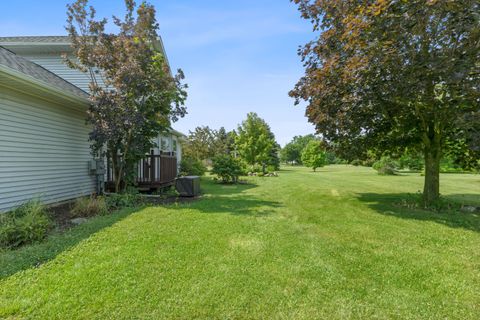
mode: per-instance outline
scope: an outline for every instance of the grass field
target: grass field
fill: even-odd
[[[423,178],[416,174],[406,174],[390,177],[376,175],[372,168],[328,166],[314,173],[304,168],[285,168],[278,178],[249,178],[249,184],[233,186],[215,184],[206,177],[202,183],[204,198],[198,202],[160,207],[150,207],[96,218],[66,233],[52,236],[44,243],[0,254],[0,318],[79,319],[184,319],[201,318],[242,319],[370,319],[480,319],[480,218],[478,214],[446,212],[434,213],[395,205],[421,189]],[[446,199],[480,206],[480,175],[448,174],[441,177],[441,190]]]

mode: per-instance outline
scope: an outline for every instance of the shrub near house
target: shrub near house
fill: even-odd
[[[48,216],[46,208],[39,200],[33,200],[9,212],[0,214],[0,248],[15,248],[25,244],[28,244],[39,241],[45,238],[48,232],[51,227],[51,223]]]
[[[92,217],[97,215],[101,215],[108,214],[109,210],[105,198],[103,197],[96,197],[93,196],[89,197],[84,197],[76,199],[74,203],[73,207],[71,211],[72,216],[77,217]]]

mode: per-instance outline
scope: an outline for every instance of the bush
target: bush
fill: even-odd
[[[362,162],[362,166],[369,167],[373,167],[374,163],[378,161],[379,161],[379,159],[376,153],[372,150],[367,150],[366,156],[363,160]]]
[[[250,167],[251,170],[249,171],[256,173],[263,173],[263,169],[262,165],[259,164],[255,164]]]
[[[11,212],[0,214],[0,248],[13,248],[39,241],[45,238],[51,226],[51,223],[45,206],[38,200],[33,200],[24,204]]]
[[[373,167],[373,165],[377,162],[379,162],[375,159],[368,158],[368,159],[362,161],[362,166],[369,167]]]
[[[464,171],[460,165],[456,164],[454,160],[450,157],[447,156],[443,158],[442,159],[440,163],[440,172],[445,173],[455,173],[462,172]]]
[[[125,192],[121,193],[117,193],[109,195],[106,199],[106,204],[108,209],[113,210],[118,210],[124,208],[134,208],[143,204],[143,200],[140,194],[137,189],[133,188],[128,188]]]
[[[382,157],[381,159],[373,164],[373,169],[374,169],[381,175],[394,175],[397,167],[397,164],[389,157]]]
[[[408,168],[409,170],[416,171],[422,171],[424,167],[424,161],[421,156],[417,155],[413,155],[405,154],[399,160],[399,164],[400,168]]]
[[[180,174],[183,176],[187,176],[191,175],[196,176],[203,176],[207,170],[205,166],[201,161],[191,157],[186,157],[182,158],[182,160],[180,164]]]
[[[350,164],[354,166],[360,166],[362,165],[362,161],[358,159],[356,159],[350,162]]]
[[[265,174],[266,173],[270,173],[274,172],[279,171],[279,168],[277,166],[273,165],[266,165],[265,170],[265,172],[264,173],[263,166],[264,165],[259,164],[255,164],[250,166],[241,164],[243,165],[241,166],[248,169],[248,171],[254,173],[261,173]]]
[[[104,215],[108,213],[108,209],[106,201],[104,197],[96,197],[93,196],[89,197],[78,198],[75,202],[73,208],[71,211],[72,215],[78,217],[90,217],[98,215]]]
[[[279,170],[278,169],[276,166],[270,165],[268,166],[267,167],[267,171],[268,173],[272,173]]]
[[[239,176],[244,174],[244,170],[241,161],[229,155],[219,155],[214,158],[213,161],[212,173],[217,175],[221,179],[223,183],[227,183],[231,182],[236,183]]]
[[[326,161],[328,165],[340,164],[344,164],[345,162],[345,161],[338,157],[336,155],[334,152],[326,152]]]
[[[278,156],[275,152],[275,154],[272,154],[270,158],[266,163],[267,170],[270,172],[278,171],[280,168],[280,161]],[[271,169],[268,169],[269,168]]]

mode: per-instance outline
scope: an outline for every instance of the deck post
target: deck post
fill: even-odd
[[[155,180],[155,166],[156,164],[154,152],[155,151],[151,150],[150,159],[150,183],[153,183]]]

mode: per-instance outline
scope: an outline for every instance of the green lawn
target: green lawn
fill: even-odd
[[[331,166],[314,173],[304,168],[285,168],[278,178],[250,178],[250,185],[221,186],[205,178],[202,183],[204,198],[198,202],[164,207],[151,207],[93,219],[87,223],[64,234],[52,236],[44,243],[15,251],[0,253],[0,318],[81,319],[190,319],[194,318],[275,319],[343,319],[347,318],[446,319],[480,319],[480,216],[467,213],[431,213],[392,205],[421,189],[423,179],[417,173],[390,177],[378,176],[371,168]],[[480,205],[480,175],[447,174],[442,176],[442,193],[448,198],[461,202]]]

